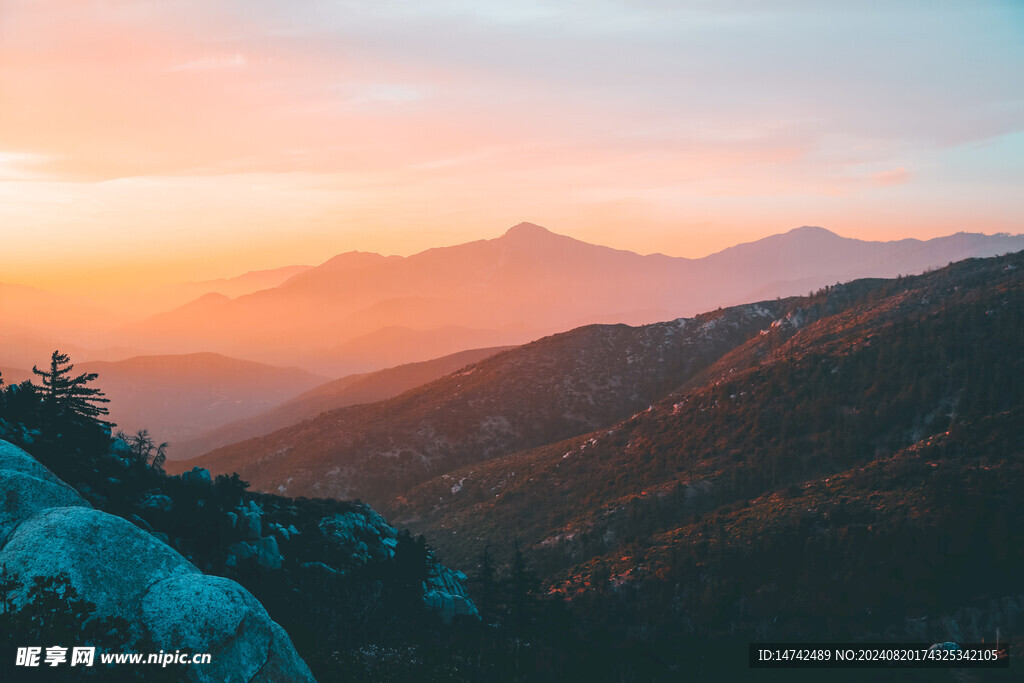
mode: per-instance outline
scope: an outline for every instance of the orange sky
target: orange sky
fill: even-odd
[[[412,8],[406,3],[155,0],[0,0],[0,280],[65,290],[214,278],[292,263],[317,263],[351,249],[403,254],[500,234],[512,224],[527,220],[587,241],[638,251],[695,256],[809,223],[862,239],[925,238],[959,231],[1021,232],[1020,186],[1024,186],[1023,9],[1014,2],[977,2],[954,9],[907,1],[851,12],[849,3],[787,2],[765,11],[758,2],[525,2],[506,7],[452,0]]]

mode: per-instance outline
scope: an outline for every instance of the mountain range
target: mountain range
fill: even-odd
[[[129,431],[147,427],[158,440],[181,444],[176,456],[197,456],[205,449],[228,445],[228,433],[242,439],[265,434],[269,429],[231,431],[225,424],[262,414],[322,381],[435,359],[466,350],[520,344],[590,322],[641,324],[691,315],[720,306],[793,295],[853,277],[889,277],[933,268],[964,257],[989,255],[1024,248],[1024,236],[959,234],[926,241],[869,242],[843,238],[821,228],[804,227],[696,259],[638,254],[585,243],[525,222],[494,239],[429,250],[407,257],[351,252],[333,257],[319,266],[288,266],[225,279],[177,285],[150,299],[153,306],[203,293],[183,306],[138,320],[116,305],[101,306],[81,297],[57,295],[28,287],[0,284],[0,310],[6,322],[0,334],[0,361],[12,381],[58,348],[97,373],[113,402],[114,420]],[[284,419],[315,417],[284,408],[278,420],[263,414],[269,427],[287,427]],[[254,373],[270,383],[248,385],[243,373],[227,369],[253,362]],[[227,430],[211,440],[193,440],[220,426]],[[353,402],[386,398],[372,392]],[[219,360],[201,369],[195,358]],[[339,408],[350,403],[345,399],[323,408]]]
[[[642,680],[735,679],[746,675],[746,643],[775,641],[1006,642],[1019,646],[1024,602],[1017,575],[1024,558],[1024,531],[1014,523],[1024,512],[1024,251],[927,267],[922,253],[1004,247],[1019,238],[960,235],[928,243],[844,244],[862,271],[897,273],[825,283],[808,295],[770,296],[814,282],[816,267],[840,269],[852,259],[828,261],[836,236],[819,229],[804,229],[715,255],[735,269],[734,280],[711,296],[750,290],[758,295],[745,302],[646,325],[588,324],[509,348],[490,348],[339,379],[245,363],[235,384],[251,374],[272,379],[270,386],[306,380],[308,387],[282,389],[272,405],[250,405],[267,384],[249,389],[249,417],[202,435],[191,447],[254,436],[166,466],[181,477],[162,477],[162,486],[188,494],[172,500],[143,485],[124,501],[179,534],[185,545],[234,567],[305,642],[336,643],[334,616],[320,611],[322,595],[363,606],[383,595],[358,550],[372,543],[367,525],[339,527],[338,516],[366,506],[322,497],[366,499],[403,529],[425,534],[431,546],[397,531],[377,535],[377,545],[398,548],[464,572],[442,582],[449,598],[464,598],[462,616],[481,615],[483,630],[460,642],[467,662],[508,661],[502,670],[540,674],[584,670],[589,680],[614,670]],[[237,302],[277,301],[282,316],[297,281],[326,317],[349,303],[331,301],[331,274],[312,267],[271,289],[235,299],[210,294],[180,310],[244,316]],[[181,367],[190,356],[172,356],[165,375],[141,358],[123,364],[127,374],[170,389],[193,381]],[[347,255],[334,265],[357,291],[385,260],[399,274],[407,258]],[[546,239],[576,247],[534,226],[520,226],[501,238],[478,244],[480,251]],[[427,296],[367,307],[430,317],[432,300]],[[226,506],[213,512],[188,489],[211,486]],[[303,350],[313,367],[326,367],[324,351],[347,343],[337,339],[331,345]],[[281,552],[290,557],[300,548],[316,551],[292,557],[295,575],[275,574]],[[203,353],[204,373],[243,362]],[[98,386],[117,391],[117,367],[103,366]],[[421,574],[393,574],[394,585],[424,588]],[[322,562],[322,535],[346,540]],[[13,429],[15,437],[40,446],[39,430]],[[82,478],[80,458],[66,458],[71,482]],[[180,511],[193,509],[218,523],[197,525]],[[238,505],[247,483],[264,493]],[[107,464],[122,469],[132,461],[117,456]],[[280,541],[265,541],[267,521]],[[549,310],[568,304],[557,294]]]
[[[653,589],[664,605],[641,600],[646,619],[656,622],[671,607],[722,627],[725,619],[753,630],[760,615],[776,615],[775,638],[809,638],[831,628],[830,637],[862,636],[886,627],[893,638],[993,638],[997,628],[1011,628],[1001,604],[1018,589],[1008,569],[1021,546],[1002,534],[1024,481],[1020,464],[1024,361],[1024,253],[999,258],[964,261],[922,276],[892,280],[860,280],[786,303],[786,313],[646,410],[605,429],[456,469],[415,487],[389,506],[390,514],[415,531],[427,533],[446,561],[472,568],[490,544],[493,552],[514,538],[552,589],[572,596],[614,585],[634,596]],[[702,575],[722,577],[704,595],[679,591]],[[955,595],[941,588],[961,575],[974,577],[970,590]],[[939,616],[958,610],[960,627],[944,631]],[[921,613],[935,618],[932,628],[903,621]],[[962,542],[949,542],[956,529],[972,531]],[[967,626],[962,609],[979,608]],[[742,568],[756,562],[755,575]],[[746,611],[732,612],[741,599]]]
[[[230,421],[253,416],[329,380],[298,368],[283,368],[226,357],[215,353],[194,353],[174,355],[139,356],[116,362],[94,361],[74,364],[74,373],[95,373],[102,379],[99,383],[109,402],[109,419],[125,432],[133,433],[140,429],[148,429],[155,440],[174,442],[192,437]]]
[[[432,249],[407,257],[358,252],[340,254],[273,287],[233,298],[211,293],[182,307],[122,326],[116,334],[122,344],[168,353],[202,349],[274,364],[299,366],[320,374],[339,376],[447,354],[463,349],[519,343],[590,323],[642,324],[692,315],[721,306],[797,294],[855,277],[892,277],[921,271],[967,257],[995,255],[1024,248],[1024,236],[961,234],[924,241],[868,242],[840,237],[822,228],[805,227],[696,259],[639,254],[585,243],[524,222],[497,238]]]
[[[676,647],[680,638],[719,643],[771,639],[981,640],[1015,632],[1018,589],[1014,570],[1024,543],[1010,521],[1021,513],[1024,383],[1024,251],[1000,257],[964,260],[917,276],[861,279],[825,287],[809,295],[735,306],[687,318],[643,326],[591,325],[508,349],[385,401],[333,410],[266,436],[227,446],[176,467],[237,471],[259,489],[292,495],[363,497],[414,533],[425,533],[441,560],[472,575],[486,615],[489,557],[513,556],[533,569],[541,593],[569,598],[574,617],[596,633],[616,633],[628,623],[668,669],[694,659]]]
[[[380,506],[413,485],[458,466],[495,457],[583,433],[608,424],[643,409],[726,352],[766,327],[784,311],[785,299],[731,308],[693,319],[682,319],[638,327],[622,325],[592,325],[549,337],[502,352],[386,401],[329,411],[307,421],[173,465],[177,470],[199,465],[217,473],[236,472],[258,488],[282,494],[362,499]]]
[[[351,375],[319,385],[255,416],[230,422],[193,438],[172,444],[167,455],[175,460],[188,459],[219,447],[267,434],[317,416],[324,412],[352,405],[377,402],[389,398],[453,372],[458,369],[504,350],[499,347],[464,351],[428,361],[407,364],[370,373]]]

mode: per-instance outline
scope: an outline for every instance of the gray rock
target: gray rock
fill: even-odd
[[[162,649],[212,653],[211,665],[182,667],[176,672],[186,681],[314,681],[310,672],[279,625],[273,622],[258,601],[239,584],[223,578],[204,575],[174,550],[127,520],[90,508],[82,498],[24,452],[0,440],[0,561],[20,586],[30,586],[33,577],[66,574],[81,597],[97,605],[96,617],[120,616],[130,622],[134,637],[149,637]],[[10,596],[16,609],[25,599],[25,587]]]
[[[0,545],[4,544],[20,524],[38,512],[53,507],[60,507],[66,509],[73,507],[89,508],[88,504],[78,493],[46,471],[44,477],[38,476],[29,469],[14,470],[4,468],[6,462],[0,461]]]
[[[195,670],[194,681],[295,681],[312,680],[312,676],[305,664],[297,655],[284,631],[270,619],[262,606],[251,594],[236,583],[225,578],[196,574],[173,576],[153,585],[143,601],[141,613],[157,646],[166,650],[180,649],[195,652],[209,652],[212,656],[211,665],[190,667]]]
[[[365,564],[375,557],[394,557],[397,544],[397,531],[372,509],[365,508],[357,511],[349,511],[322,518],[319,523],[319,530],[325,538],[349,551],[349,557],[354,564]],[[466,593],[462,583],[466,577],[460,572],[455,572],[441,565],[434,565],[428,579],[424,584],[424,603],[427,608],[440,614],[443,620],[450,623],[457,615],[478,616],[478,610]]]
[[[396,543],[385,546],[385,541],[396,536],[395,530],[384,522],[383,518],[371,510],[367,509],[363,511],[350,511],[323,518],[319,521],[319,530],[327,539],[349,551],[351,559],[357,563],[364,564],[370,560],[372,556],[383,554],[393,556]]]
[[[173,502],[168,496],[161,494],[149,494],[140,502],[140,507],[149,510],[156,510],[166,512],[170,512],[173,508]]]
[[[0,441],[0,471],[12,471],[26,473],[37,478],[68,486],[26,452],[10,443],[5,441]]]
[[[144,530],[148,531],[152,531],[152,527],[142,518],[135,514],[133,514],[128,520],[132,522]]]
[[[478,609],[468,596],[462,583],[466,578],[464,573],[452,570],[440,565],[434,565],[430,575],[424,583],[424,603],[427,608],[438,613],[445,623],[451,623],[456,616],[479,616]]]
[[[280,569],[283,563],[283,558],[280,552],[276,538],[271,536],[260,538],[258,548],[257,563],[262,566],[269,569]]]
[[[10,537],[0,553],[0,561],[18,576],[29,577],[39,575],[52,576],[65,572],[82,597],[95,603],[101,614],[130,614],[137,610],[146,589],[152,583],[178,573],[198,573],[198,569],[187,563],[177,552],[126,520],[92,509],[76,507],[47,509],[24,521]]]
[[[242,512],[239,521],[238,527],[242,537],[248,540],[258,540],[262,535],[262,522],[259,514],[251,511]]]
[[[424,593],[424,603],[427,608],[439,614],[444,623],[449,624],[458,616],[477,616],[477,610],[475,606],[469,599],[462,596],[452,595],[434,590]]]
[[[170,539],[168,535],[164,532],[150,531],[149,533],[155,538],[161,542],[165,544],[170,545]]]
[[[258,551],[254,543],[246,541],[242,541],[231,545],[230,548],[238,558],[240,560],[245,560],[256,556]]]

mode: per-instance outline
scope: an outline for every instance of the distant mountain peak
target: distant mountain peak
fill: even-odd
[[[837,237],[841,237],[836,233],[821,226],[800,226],[789,231],[785,234],[794,235],[815,235]]]
[[[223,293],[217,292],[209,292],[187,303],[179,308],[189,310],[204,310],[229,303],[232,299]]]
[[[336,255],[324,262],[319,268],[336,269],[357,268],[370,266],[378,264],[388,258],[378,253],[372,252],[357,251],[353,250]],[[308,272],[314,272],[318,269],[315,268]],[[305,274],[301,272],[298,277]]]
[[[529,222],[522,222],[510,228],[504,233],[503,237],[516,239],[525,238],[534,238],[538,237],[551,236],[556,234],[543,227]]]
[[[220,303],[230,301],[230,297],[220,292],[209,292],[194,300],[193,303]]]

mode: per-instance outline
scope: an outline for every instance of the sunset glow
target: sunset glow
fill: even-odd
[[[531,221],[579,239],[629,250],[695,257],[801,225],[820,225],[847,236],[868,239],[925,238],[957,232],[1022,232],[1020,189],[1024,185],[1023,10],[1018,2],[941,3],[901,2],[853,8],[849,3],[785,2],[768,11],[755,2],[478,3],[453,0],[414,7],[400,2],[130,1],[2,0],[0,6],[0,281],[67,291],[221,277],[294,263],[319,263],[349,249],[400,254],[497,235],[519,221]]]

